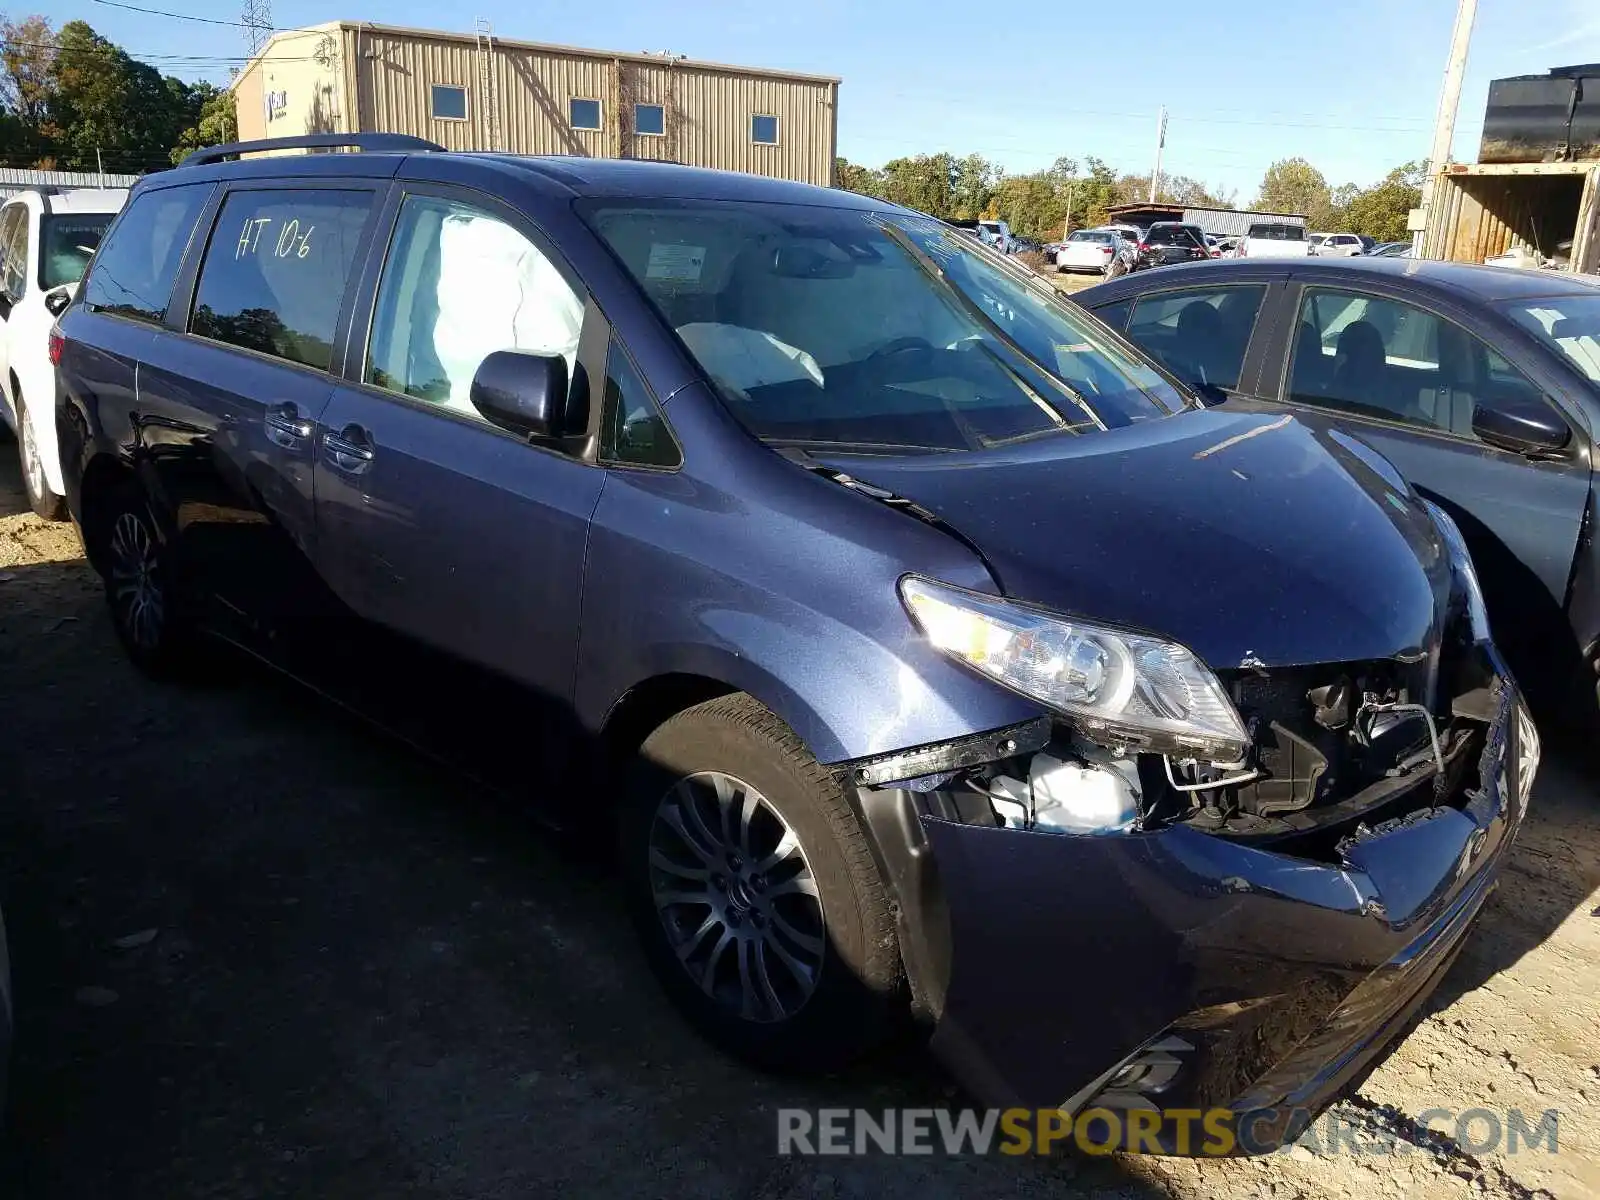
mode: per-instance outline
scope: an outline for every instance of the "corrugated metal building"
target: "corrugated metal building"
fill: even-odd
[[[832,182],[837,126],[838,78],[715,64],[659,55],[604,52],[497,38],[486,30],[461,34],[344,21],[276,34],[233,82],[240,134],[245,139],[313,133],[388,132],[422,136],[452,149],[670,160],[826,185]]]
[[[1109,207],[1108,220],[1144,225],[1159,221],[1177,221],[1199,225],[1205,233],[1226,237],[1244,235],[1251,224],[1258,222],[1278,222],[1305,225],[1306,217],[1300,214],[1194,207],[1172,204],[1131,203]]]
[[[54,171],[17,168],[0,168],[0,201],[25,190],[39,188],[121,188],[130,187],[140,178],[136,175],[110,173]]]

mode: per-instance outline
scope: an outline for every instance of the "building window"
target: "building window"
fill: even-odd
[[[591,99],[571,98],[569,102],[569,116],[571,125],[574,129],[587,130],[601,130],[601,104],[599,100]]]
[[[431,89],[431,114],[433,118],[443,120],[459,120],[463,121],[467,119],[467,90],[464,86],[450,85],[433,85]]]
[[[648,136],[665,136],[665,111],[663,105],[649,104],[635,104],[634,132],[639,135]]]
[[[769,115],[753,115],[751,119],[751,141],[758,144],[777,145],[779,140],[779,120],[777,116]]]

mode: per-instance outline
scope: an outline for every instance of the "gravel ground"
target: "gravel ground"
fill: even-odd
[[[133,674],[118,652],[71,526],[46,526],[25,511],[10,445],[0,449],[0,899],[11,931],[18,1025],[0,1194],[23,1197],[737,1196],[754,1198],[1103,1196],[1107,1197],[1600,1196],[1600,810],[1593,783],[1564,762],[1546,762],[1532,816],[1498,893],[1425,1017],[1338,1111],[1399,1135],[1395,1154],[1327,1157],[1304,1147],[1256,1161],[922,1158],[778,1159],[773,1109],[958,1104],[954,1090],[915,1047],[842,1077],[807,1083],[757,1076],[690,1037],[647,977],[602,864],[288,686],[256,676],[198,691],[156,686]],[[1423,1149],[1405,1119],[1432,1108],[1560,1110],[1559,1152],[1473,1153],[1445,1138]]]

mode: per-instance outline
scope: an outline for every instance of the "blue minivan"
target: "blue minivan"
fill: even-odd
[[[959,1080],[987,1104],[1162,1113],[1153,1146],[1186,1152],[1183,1109],[1220,1110],[1247,1151],[1277,1146],[1380,1052],[1452,962],[1522,820],[1540,751],[1517,689],[1488,637],[1477,580],[1457,529],[1360,441],[1274,411],[1212,411],[1137,348],[991,249],[931,218],[843,191],[658,163],[448,153],[411,138],[333,135],[211,149],[138,185],[53,334],[67,498],[126,652],[152,676],[207,669],[227,643],[369,717],[482,785],[512,789],[582,836],[616,840],[617,877],[664,992],[716,1044],[773,1069],[829,1069],[869,1049],[909,1010]],[[362,152],[246,157],[285,146]]]

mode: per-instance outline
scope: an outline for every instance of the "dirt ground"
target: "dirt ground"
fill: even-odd
[[[24,511],[11,445],[0,449],[0,901],[11,931],[18,1025],[0,1194],[21,1197],[603,1197],[894,1198],[1063,1197],[1600,1197],[1600,807],[1595,784],[1561,762],[1546,762],[1528,826],[1492,903],[1424,1019],[1338,1110],[1399,1137],[1393,1154],[1327,1156],[1303,1147],[1264,1159],[1220,1162],[1071,1158],[777,1158],[774,1109],[959,1104],[954,1088],[912,1047],[842,1077],[812,1083],[763,1077],[727,1061],[688,1034],[646,975],[603,867],[501,804],[483,799],[292,687],[254,676],[199,691],[161,687],[136,677],[118,652],[71,526],[46,526]],[[1559,1111],[1559,1151],[1484,1152],[1418,1136],[1407,1121],[1430,1108]]]

